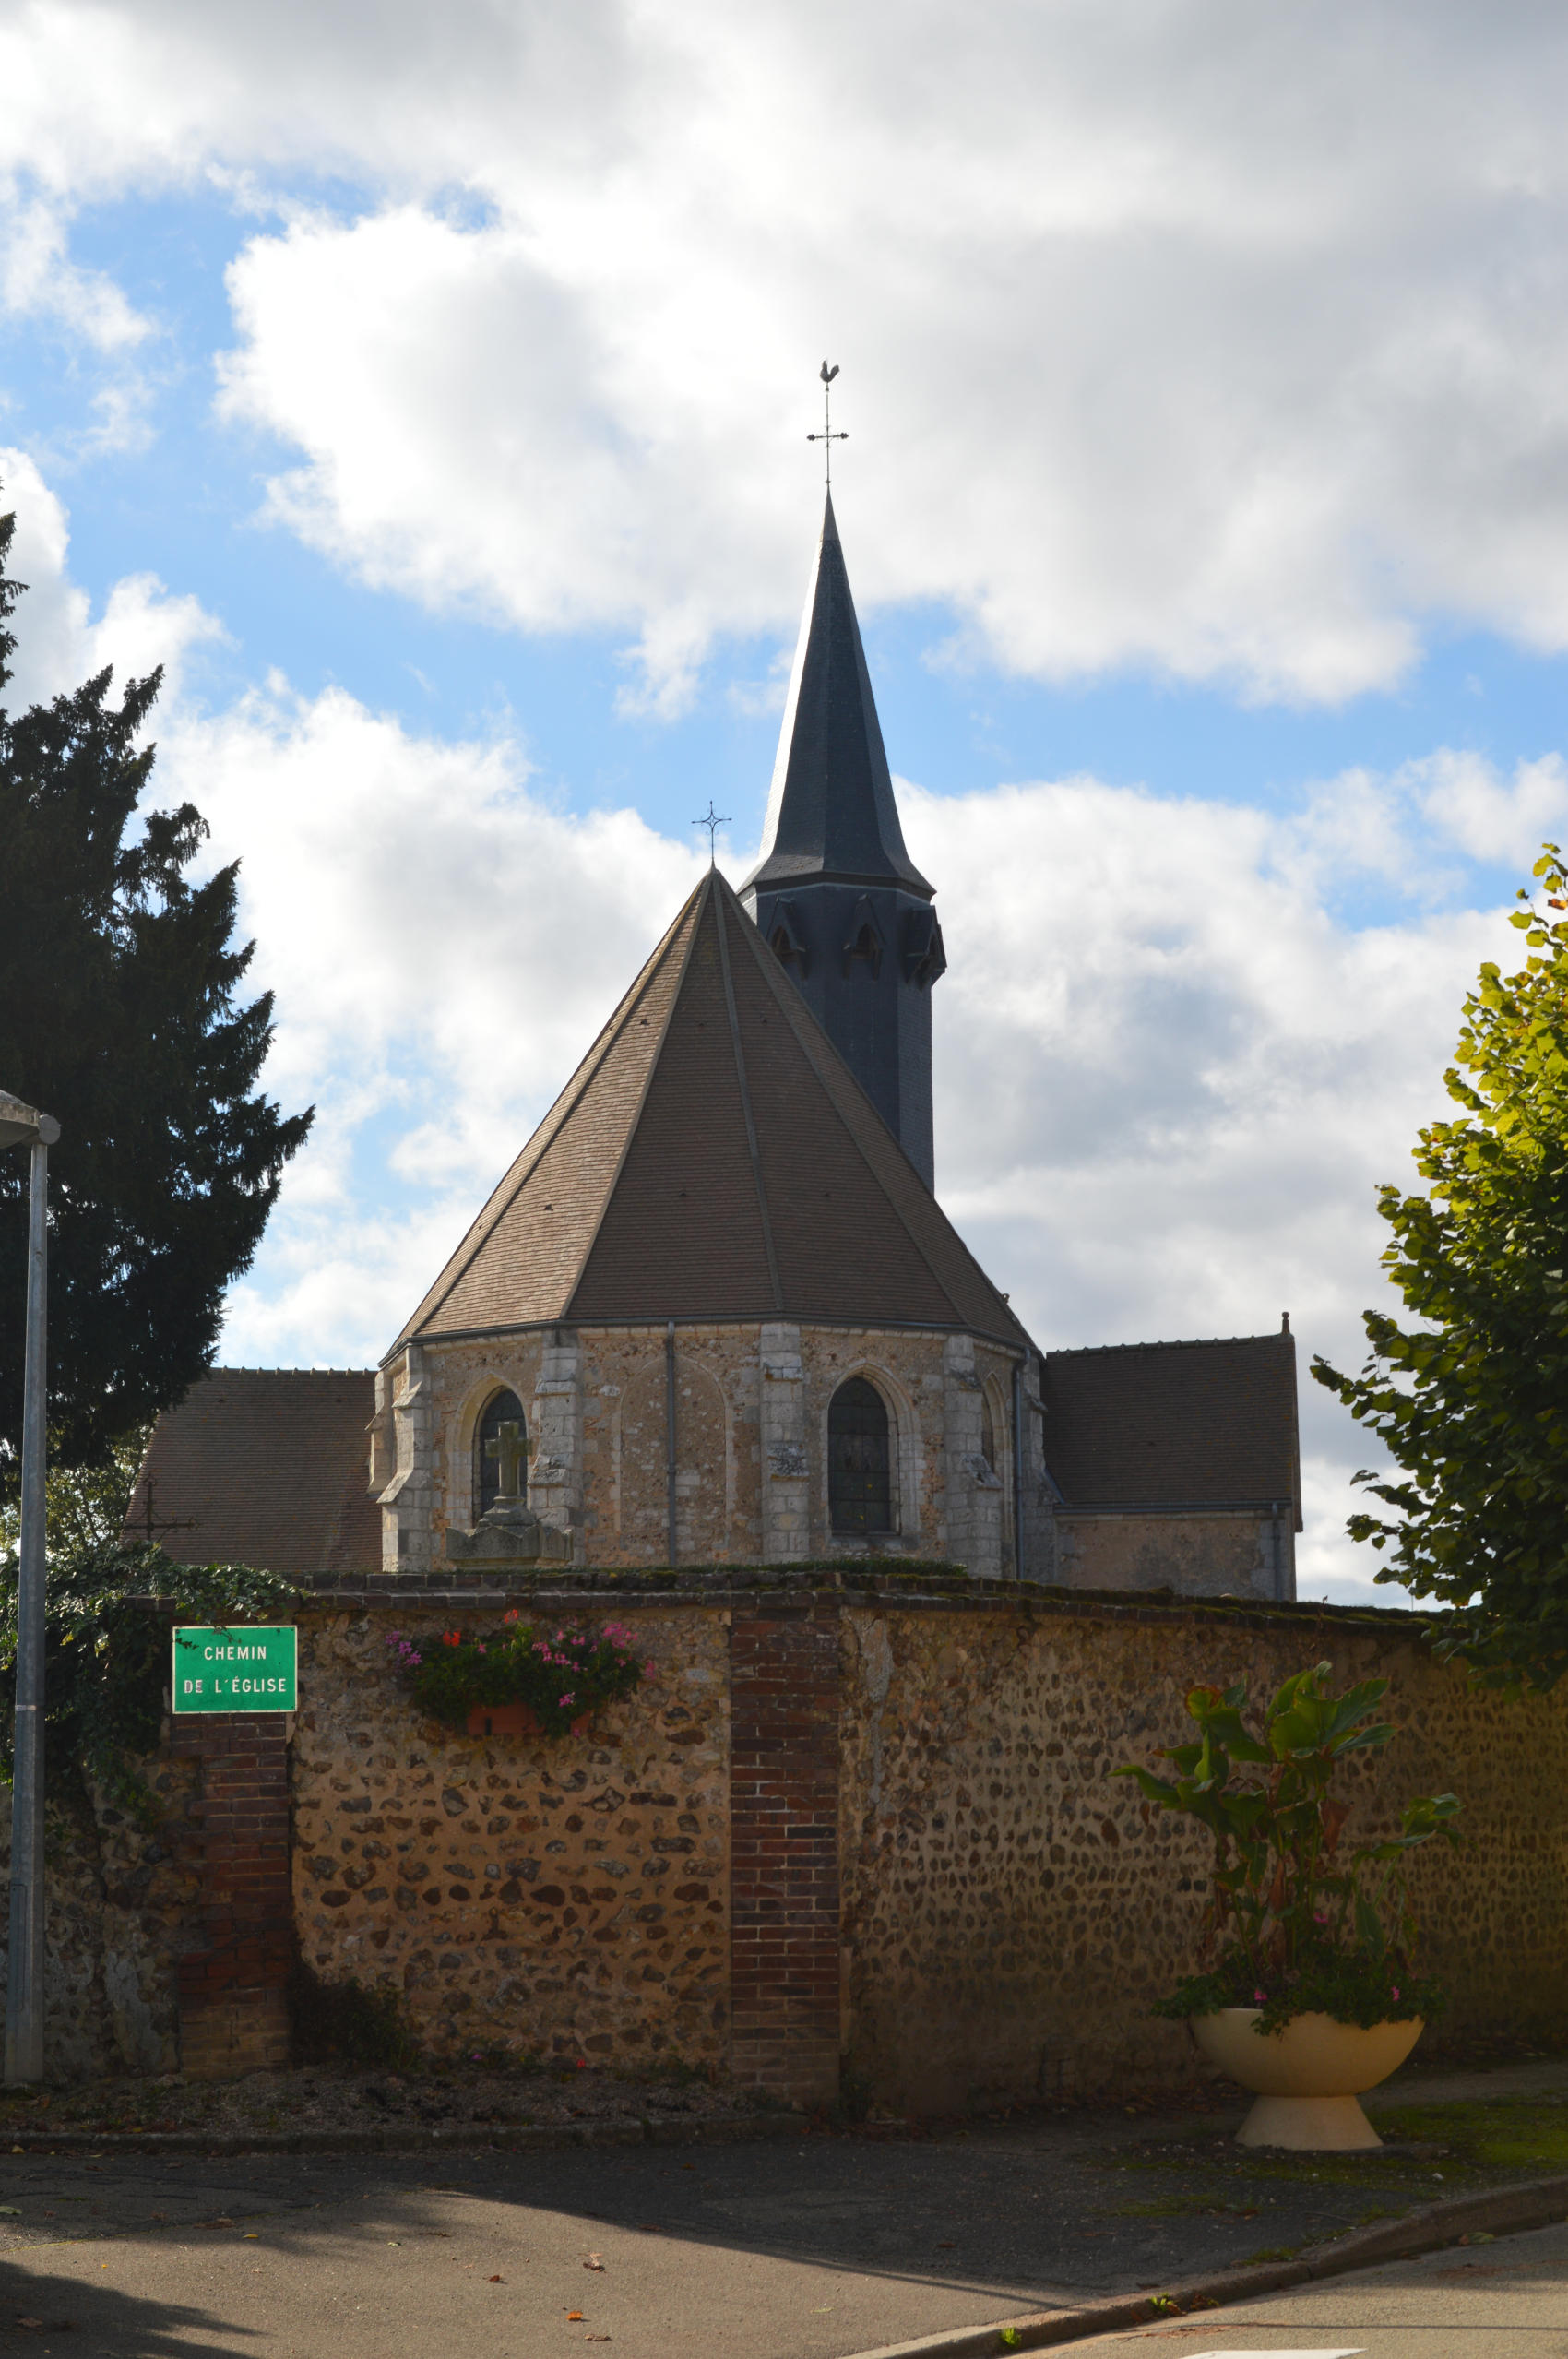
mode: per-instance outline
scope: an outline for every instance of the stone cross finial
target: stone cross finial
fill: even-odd
[[[519,1496],[522,1486],[521,1480],[531,1449],[517,1421],[510,1420],[501,1424],[495,1436],[484,1443],[485,1457],[497,1465],[499,1479],[499,1495],[505,1499]]]

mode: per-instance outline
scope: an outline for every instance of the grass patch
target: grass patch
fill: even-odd
[[[1455,2162],[1472,2168],[1568,2168],[1568,2102],[1561,2098],[1520,2098],[1505,2100],[1377,2109],[1377,2127],[1385,2139],[1427,2142],[1447,2148]]]
[[[1300,2247],[1279,2246],[1260,2248],[1245,2257],[1239,2265],[1244,2267],[1279,2261],[1288,2261],[1296,2258]]]

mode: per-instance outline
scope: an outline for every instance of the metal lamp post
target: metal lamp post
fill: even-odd
[[[57,1121],[0,1092],[0,1147],[25,1145],[31,1150],[21,1471],[19,1572],[5,2079],[8,2084],[37,2081],[43,2070],[44,1865],[42,1719],[44,1699],[45,1507],[46,1213],[48,1149],[61,1135]]]

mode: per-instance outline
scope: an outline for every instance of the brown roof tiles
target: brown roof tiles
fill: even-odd
[[[368,1425],[374,1410],[374,1371],[219,1370],[197,1382],[176,1409],[160,1415],[127,1514],[127,1537],[154,1537],[179,1562],[240,1564],[291,1576],[374,1570],[381,1563],[380,1514],[368,1491]]]
[[[1243,1506],[1289,1502],[1301,1530],[1301,1495],[1294,1340],[1289,1331],[1256,1337],[1051,1352],[1042,1360],[1045,1461],[1069,1506]]]
[[[1022,1344],[1026,1338],[720,876],[713,870],[694,893],[553,1108],[497,1189],[398,1340],[551,1321],[608,1323],[675,1317],[819,1317],[966,1328]]]

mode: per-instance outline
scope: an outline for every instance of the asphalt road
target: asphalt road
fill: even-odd
[[[1291,2353],[1301,2359],[1344,2359],[1353,2352],[1371,2359],[1568,2359],[1568,2228],[1561,2225],[1462,2251],[1451,2249],[1228,2308],[1202,2321],[1072,2343],[1065,2350],[1099,2355],[1146,2343],[1171,2359],[1243,2358],[1243,2354]]]
[[[0,2156],[0,2348],[156,2359],[158,2354],[254,2354],[254,2359],[526,2359],[612,2339],[614,2359],[687,2359],[695,2348],[735,2359],[831,2359],[944,2329],[1163,2284],[1308,2243],[1368,2215],[1369,2189],[1402,2208],[1444,2191],[1427,2149],[1289,2165],[1233,2147],[1234,2114],[1148,2121],[1114,2115],[1056,2115],[923,2138],[826,2137],[719,2146],[630,2147],[418,2158]],[[1196,2347],[1237,2347],[1229,2334]]]

